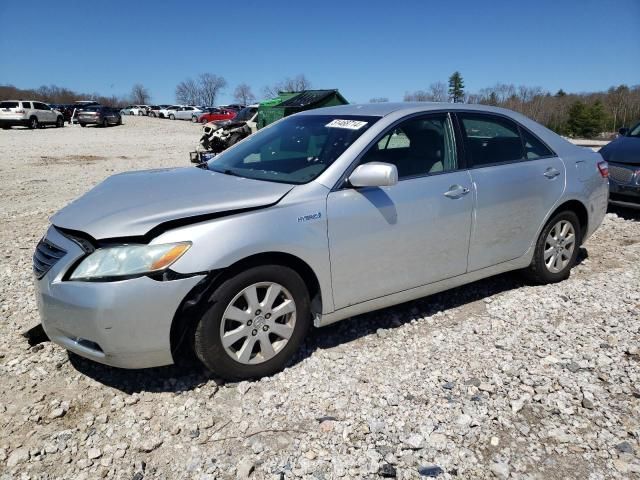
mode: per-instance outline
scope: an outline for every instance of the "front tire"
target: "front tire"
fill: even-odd
[[[56,128],[60,128],[64,127],[64,118],[60,116],[58,116],[56,122]]]
[[[175,115],[171,114],[170,114],[168,118],[171,120],[175,120]]]
[[[573,211],[563,211],[553,216],[544,227],[537,241],[531,265],[525,272],[529,280],[537,284],[545,284],[559,282],[569,277],[571,269],[575,264],[579,250],[582,233],[579,219]]]
[[[84,123],[80,123],[81,128],[82,127],[86,127],[86,124]]]
[[[195,354],[208,369],[226,380],[242,380],[270,375],[282,369],[301,345],[311,325],[310,301],[306,285],[298,273],[287,267],[279,265],[266,265],[250,268],[223,282],[209,299],[205,312],[196,325],[193,344]]]

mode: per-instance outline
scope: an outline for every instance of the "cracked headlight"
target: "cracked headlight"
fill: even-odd
[[[152,245],[125,245],[102,248],[98,249],[82,260],[70,276],[70,280],[95,280],[135,276],[161,271],[167,268],[181,257],[191,246],[190,242],[175,243]]]

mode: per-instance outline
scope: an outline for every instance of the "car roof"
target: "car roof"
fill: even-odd
[[[395,112],[400,112],[411,113],[444,110],[453,111],[457,110],[474,111],[503,114],[513,116],[514,112],[506,109],[486,105],[482,105],[461,103],[435,102],[385,102],[381,103],[357,104],[342,105],[309,110],[301,112],[300,115],[329,114],[346,115],[385,116]]]

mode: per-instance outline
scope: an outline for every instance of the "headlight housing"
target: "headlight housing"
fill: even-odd
[[[191,242],[179,242],[166,244],[148,245],[124,245],[101,248],[90,254],[79,263],[70,276],[70,280],[83,280],[88,281],[95,280],[118,279],[125,277],[138,276],[164,270],[180,258],[191,247]]]

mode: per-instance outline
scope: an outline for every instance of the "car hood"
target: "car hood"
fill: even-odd
[[[599,151],[605,160],[616,163],[621,163],[635,165],[640,165],[640,138],[632,137],[621,137],[606,145]]]
[[[97,240],[120,237],[146,236],[153,229],[169,222],[193,223],[222,214],[268,206],[276,203],[292,189],[293,185],[242,178],[193,167],[162,169],[123,173],[110,177],[51,217],[51,223],[57,227],[86,233]]]

